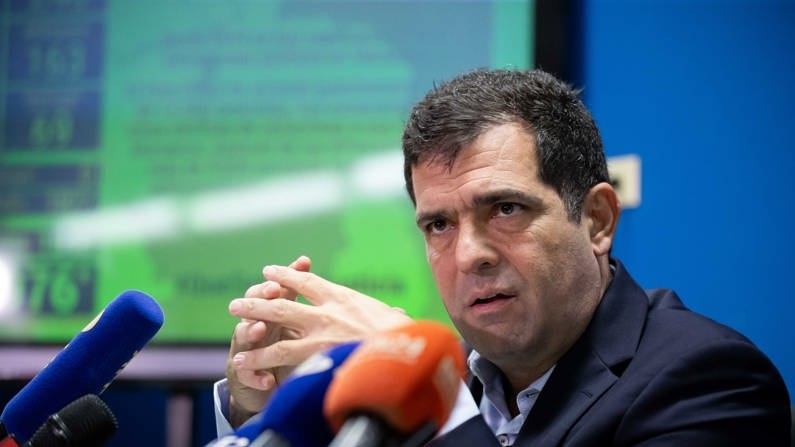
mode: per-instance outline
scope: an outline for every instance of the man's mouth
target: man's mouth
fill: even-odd
[[[500,300],[509,299],[514,297],[514,295],[509,295],[500,293],[489,297],[476,299],[472,305],[475,306],[489,303]]]

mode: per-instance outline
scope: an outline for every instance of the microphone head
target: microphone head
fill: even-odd
[[[411,324],[380,333],[364,342],[338,370],[326,394],[324,413],[334,430],[338,431],[347,419],[358,414],[374,415],[401,434],[411,434],[430,422],[438,429],[445,423],[455,403],[460,382],[465,372],[464,352],[456,334],[445,325],[431,321],[419,321]]]
[[[245,439],[251,441],[267,431],[272,432],[277,438],[285,440],[292,446],[311,447],[326,447],[332,440],[334,435],[323,414],[323,404],[326,392],[338,368],[358,346],[360,342],[349,342],[331,348],[323,352],[314,355],[299,365],[274,394],[265,408],[255,420],[239,428],[232,434],[210,445],[229,445]]]
[[[57,413],[49,417],[46,423],[41,426],[34,434],[29,441],[30,447],[61,447],[71,445],[85,447],[98,447],[104,445],[112,436],[118,427],[116,419],[109,408],[100,398],[93,394],[88,394],[67,405]]]
[[[51,415],[67,404],[86,394],[101,394],[128,363],[149,341],[163,325],[164,318],[162,309],[151,296],[136,290],[128,290],[117,296],[78,334],[6,405],[0,418],[8,433],[21,443],[26,442],[38,427]]]

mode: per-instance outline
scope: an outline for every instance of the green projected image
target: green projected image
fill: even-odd
[[[425,261],[423,239],[413,223],[413,209],[404,191],[400,139],[407,111],[433,84],[475,67],[530,67],[532,60],[532,1],[388,1],[237,1],[9,0],[0,5],[0,319],[0,342],[62,343],[72,338],[98,311],[125,289],[139,289],[153,296],[164,309],[165,323],[154,341],[168,343],[227,343],[235,322],[227,311],[228,302],[262,279],[261,268],[269,263],[286,264],[303,254],[310,256],[316,273],[405,309],[412,317],[448,321]]]

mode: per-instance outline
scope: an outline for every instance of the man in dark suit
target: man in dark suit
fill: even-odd
[[[425,238],[428,261],[447,312],[469,346],[470,390],[463,388],[450,421],[432,442],[434,446],[487,445],[556,446],[695,446],[788,445],[790,437],[789,396],[778,371],[752,343],[736,332],[687,310],[671,290],[643,291],[610,253],[621,206],[609,181],[599,130],[573,89],[542,71],[478,70],[453,79],[431,91],[412,111],[403,136],[406,186],[415,208],[416,223]],[[355,339],[405,323],[408,317],[376,300],[308,273],[309,259],[302,256],[291,267],[270,266],[263,271],[267,281],[249,289],[246,299],[232,301],[229,311],[242,319],[235,331],[227,369],[228,398],[217,399],[225,418],[235,426],[260,409],[289,368],[329,344]],[[297,293],[305,297],[312,305],[291,301]]]
[[[616,262],[615,275],[586,332],[558,362],[519,432],[515,445],[536,446],[614,446],[663,445],[700,446],[785,445],[789,435],[786,420],[787,393],[773,366],[747,339],[733,331],[686,309],[673,291],[661,289],[645,292],[635,283],[621,264]],[[481,418],[473,418],[430,445],[495,445],[494,434]],[[474,377],[469,384],[477,396],[482,392],[482,384]]]

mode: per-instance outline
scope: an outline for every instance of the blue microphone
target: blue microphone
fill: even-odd
[[[162,309],[152,297],[140,291],[129,290],[120,294],[112,301],[78,334],[18,393],[8,403],[0,416],[0,421],[8,435],[21,445],[25,443],[48,418],[69,403],[85,395],[102,393],[135,355],[143,348],[162,326],[164,319]]]
[[[326,447],[333,439],[334,435],[323,414],[323,408],[326,391],[334,376],[336,370],[358,346],[360,342],[352,342],[339,345],[311,357],[299,365],[275,393],[262,412],[250,422],[240,427],[230,435],[224,436],[209,444],[205,447],[229,447],[243,445],[254,447]]]

